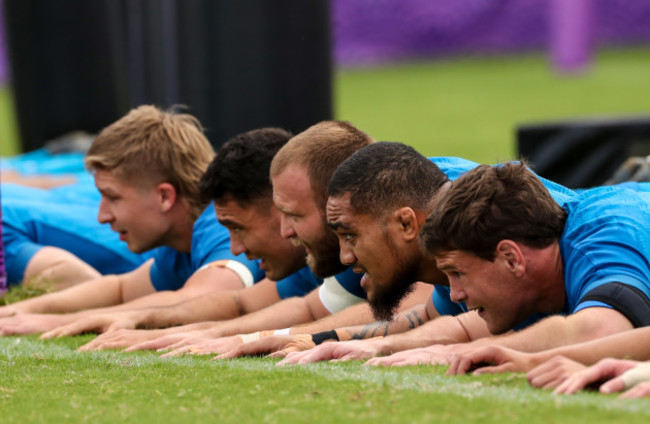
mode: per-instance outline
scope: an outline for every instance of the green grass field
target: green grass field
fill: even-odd
[[[124,354],[116,352],[78,353],[74,349],[92,336],[40,342],[36,337],[0,338],[0,423],[64,422],[262,422],[266,423],[335,422],[560,423],[604,422],[641,423],[650,420],[650,400],[625,401],[593,393],[559,397],[529,387],[522,375],[470,377],[445,377],[443,367],[413,367],[402,369],[370,369],[355,363],[276,368],[272,359],[254,358],[220,362],[194,357],[160,360],[157,353]],[[650,77],[650,50],[609,51],[599,55],[592,70],[584,75],[560,77],[552,73],[542,55],[505,58],[467,58],[446,62],[416,63],[336,72],[336,118],[349,120],[378,139],[402,141],[415,146],[424,154],[461,156],[485,163],[514,158],[514,128],[519,123],[601,114],[649,113],[650,109]],[[17,152],[14,119],[7,91],[0,90],[0,155]]]
[[[646,422],[650,417],[650,402],[646,400],[621,401],[613,397],[589,393],[560,397],[528,387],[523,376],[508,375],[473,377],[445,377],[443,367],[365,368],[358,363],[316,364],[310,366],[277,368],[273,359],[257,358],[215,362],[205,357],[184,357],[161,360],[156,353],[125,354],[115,352],[79,353],[73,350],[89,336],[47,342],[31,337],[0,339],[0,409],[3,423],[66,422],[209,422],[232,423],[253,422],[276,423],[313,422],[374,422],[519,423],[529,424],[562,422],[581,423],[608,422],[617,423]]]

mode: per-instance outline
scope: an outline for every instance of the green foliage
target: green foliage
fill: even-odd
[[[20,145],[17,127],[14,113],[12,97],[10,92],[6,87],[0,86],[0,156],[10,156],[19,153],[20,149]]]
[[[184,357],[161,360],[156,353],[76,352],[76,347],[89,340],[90,335],[51,341],[41,341],[34,337],[0,338],[0,407],[3,423],[22,422],[201,422],[239,423],[244,422],[290,423],[297,422],[405,422],[490,423],[519,422],[527,424],[561,422],[581,423],[606,422],[644,422],[650,418],[650,400],[622,401],[614,397],[590,393],[560,397],[529,387],[521,375],[446,377],[444,367],[368,368],[358,362],[277,368],[273,359],[253,358],[214,362],[206,357]]]

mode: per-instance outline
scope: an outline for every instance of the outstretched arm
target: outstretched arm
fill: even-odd
[[[109,291],[105,287],[100,296],[87,289],[95,288],[95,284],[84,287],[70,289],[79,301],[79,306],[92,302],[92,298],[105,296],[107,290],[110,295],[111,306],[91,309],[45,319],[41,316],[24,316],[8,318],[0,322],[0,327],[4,334],[23,334],[46,331],[44,338],[73,335],[89,331],[102,332],[119,328],[134,328],[144,319],[157,315],[161,309],[179,302],[222,289],[241,287],[243,283],[238,275],[232,270],[222,267],[208,267],[194,273],[182,288],[176,291],[155,291],[149,277],[150,262],[132,272],[119,276],[115,287],[111,286]],[[65,303],[67,290],[52,295],[58,295],[55,300]],[[177,320],[170,322],[171,316],[167,314],[168,320],[164,325],[179,324]],[[46,299],[40,302],[49,304],[50,300]]]
[[[518,332],[511,332],[501,336],[484,338],[468,344],[445,346],[435,346],[411,352],[404,352],[384,358],[379,358],[372,360],[371,365],[407,365],[419,363],[451,364],[457,355],[467,355],[481,347],[491,345],[505,347],[525,352],[537,352],[557,347],[591,340],[631,329],[632,325],[626,317],[616,310],[602,307],[591,307],[568,316],[552,316]]]
[[[19,313],[68,313],[93,308],[107,307],[119,304],[137,297],[153,293],[154,289],[148,277],[152,259],[131,272],[119,275],[110,275],[101,277],[58,292],[51,293],[19,302],[0,308],[0,317],[10,316]]]
[[[304,297],[295,297],[289,298],[256,312],[227,321],[209,323],[205,329],[189,335],[185,334],[168,334],[160,338],[133,345],[127,350],[145,350],[166,348],[167,349],[175,349],[210,341],[216,338],[241,334],[247,334],[262,330],[270,330],[289,327],[293,325],[312,321],[330,313],[322,304],[317,288]]]
[[[157,306],[140,309],[115,310],[103,314],[102,310],[90,311],[94,313],[76,319],[68,324],[54,329],[46,333],[41,337],[46,338],[68,336],[90,331],[105,332],[120,329],[149,328],[161,328],[204,321],[217,321],[235,318],[262,308],[280,300],[274,281],[264,280],[248,289],[210,292],[173,305],[165,306]],[[98,338],[91,343],[98,348],[105,342],[104,338]],[[111,347],[116,347],[116,340],[111,339]],[[133,342],[133,337],[129,337],[129,343]]]
[[[334,359],[343,360],[370,358],[374,356],[389,354],[393,352],[438,344],[463,343],[488,335],[487,328],[476,312],[470,312],[456,316],[440,316],[410,331],[403,333],[390,335],[386,337],[377,337],[365,340],[354,340],[336,343],[325,343],[307,351],[290,353],[279,365],[290,364],[300,364]],[[435,313],[428,311],[429,318],[433,317]]]
[[[123,302],[112,307],[87,310],[91,314],[140,309],[150,307],[165,307],[213,292],[217,292],[225,290],[238,290],[244,287],[242,279],[234,271],[225,267],[215,266],[201,269],[193,273],[179,290],[171,291],[167,290],[161,291],[154,291],[148,294],[133,293],[131,287],[136,285],[132,280],[125,284],[123,296]],[[153,287],[148,273],[145,280]],[[140,275],[139,279],[145,279],[145,275]]]
[[[339,325],[371,322],[374,318],[368,304],[364,302],[347,308],[341,311],[311,323],[292,327],[289,335],[268,334],[264,332],[260,334],[238,335],[207,341],[190,346],[185,346],[171,354],[177,354],[189,352],[216,353],[220,354],[229,353],[223,357],[231,357],[275,352],[280,350],[285,353],[294,351],[305,350],[315,346],[312,337],[312,333],[319,333]],[[396,331],[403,331],[421,325],[426,319],[425,302],[431,301],[432,286],[428,284],[418,283],[415,289],[401,302],[399,310],[408,309],[391,322],[373,322],[369,324],[347,327],[335,330],[339,340],[349,340],[353,338],[368,338]]]

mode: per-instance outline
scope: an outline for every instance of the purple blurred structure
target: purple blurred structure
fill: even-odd
[[[593,25],[588,29],[589,22],[578,23],[575,31],[564,34],[574,44],[565,46],[561,56],[564,65],[568,65],[570,48],[576,58],[579,50],[588,53],[589,39],[593,40],[593,46],[643,44],[650,44],[650,0],[473,0],[438,1],[424,0],[332,0],[332,14],[335,63],[345,66],[371,64],[397,60],[439,57],[466,54],[499,54],[527,51],[555,50],[552,46],[553,14],[554,3],[561,3],[565,6],[574,3],[583,3],[583,7],[590,6]],[[580,12],[575,5],[564,12]]]
[[[331,0],[333,31],[333,48],[335,63],[344,66],[371,64],[397,60],[438,57],[463,54],[501,54],[515,52],[549,50],[552,62],[559,70],[574,70],[588,63],[590,48],[605,45],[649,44],[650,37],[650,0],[465,0],[443,1],[419,0]],[[7,81],[8,73],[2,23],[2,0],[0,0],[0,84]]]
[[[592,46],[593,24],[592,9],[594,5],[593,0],[550,0],[550,50],[551,60],[556,70],[564,73],[584,71],[590,63]]]

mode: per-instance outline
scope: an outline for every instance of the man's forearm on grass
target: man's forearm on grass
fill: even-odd
[[[86,311],[89,314],[100,314],[125,311],[147,310],[165,310],[167,309],[175,311],[170,313],[177,313],[186,314],[196,312],[187,307],[177,307],[186,302],[191,302],[195,300],[201,305],[205,305],[207,302],[205,294],[198,296],[190,292],[185,292],[181,289],[176,291],[160,291],[123,303],[108,307],[90,309]],[[197,321],[187,321],[191,323]]]
[[[424,347],[441,344],[444,345],[460,343],[466,343],[470,341],[470,337],[467,330],[462,322],[458,317],[450,316],[441,316],[403,333],[389,335],[385,337],[379,338],[375,341],[379,348],[378,354],[387,355],[400,351]]]
[[[374,319],[368,303],[360,303],[351,306],[337,313],[327,316],[315,321],[300,325],[293,326],[290,330],[290,334],[312,334],[324,331],[328,331],[340,327],[358,325],[373,322]]]
[[[119,304],[121,301],[121,291],[118,276],[103,276],[98,279],[77,285],[68,289],[53,293],[47,294],[19,302],[13,305],[22,312],[37,313],[68,313],[85,310],[89,308],[99,308]]]
[[[394,320],[390,321],[377,321],[365,325],[341,328],[336,330],[340,340],[357,340],[371,338],[380,336],[385,337],[389,335],[403,333],[421,326],[425,323],[429,321],[424,305],[420,305],[396,316]]]
[[[305,297],[293,297],[270,306],[266,308],[238,318],[222,322],[219,326],[219,336],[225,336],[251,333],[262,330],[271,330],[287,328],[296,325],[313,321],[316,318],[308,305]]]
[[[291,334],[313,334],[318,332],[329,331],[333,329],[347,330],[339,336],[347,337],[340,340],[346,340],[353,338],[352,335],[363,331],[366,325],[375,326],[376,320],[370,306],[367,302],[362,302],[311,323],[295,326],[290,331]],[[432,285],[423,283],[416,283],[414,290],[402,300],[398,308],[400,315],[406,311],[433,308],[433,305],[428,305],[431,301],[431,297]],[[430,319],[426,311],[411,316],[413,326],[404,326],[402,331],[406,331],[409,328],[413,328]],[[398,327],[394,327],[389,333],[399,332]],[[433,310],[433,315],[438,316],[437,312]],[[352,327],[350,329],[342,327]]]
[[[555,356],[562,355],[586,365],[592,365],[604,358],[608,357],[641,361],[646,361],[650,360],[650,327],[645,327],[614,334],[606,337],[585,342],[556,348],[541,352],[537,354],[540,363]]]
[[[138,327],[151,328],[161,328],[195,323],[207,321],[218,321],[234,319],[240,316],[243,312],[239,303],[239,293],[229,291],[223,292],[213,293],[195,298],[166,307],[156,307],[137,309],[132,310],[128,312]]]
[[[575,314],[567,316],[554,315],[520,331],[508,333],[504,335],[476,341],[473,345],[478,346],[493,344],[525,352],[540,352],[564,346],[590,341],[632,329],[632,324],[621,314],[613,309],[603,308],[587,308]]]
[[[329,331],[334,328],[340,341],[369,338],[404,332],[422,325],[429,320],[428,316],[425,309],[425,305],[420,305],[410,309],[397,315],[394,320],[389,322],[383,321],[374,321],[374,317],[368,304],[366,303],[352,306],[330,317],[326,317],[311,324],[293,327],[290,332],[292,334],[313,334],[318,332]],[[330,324],[349,324],[349,325],[336,327]],[[356,326],[357,321],[362,323]]]

